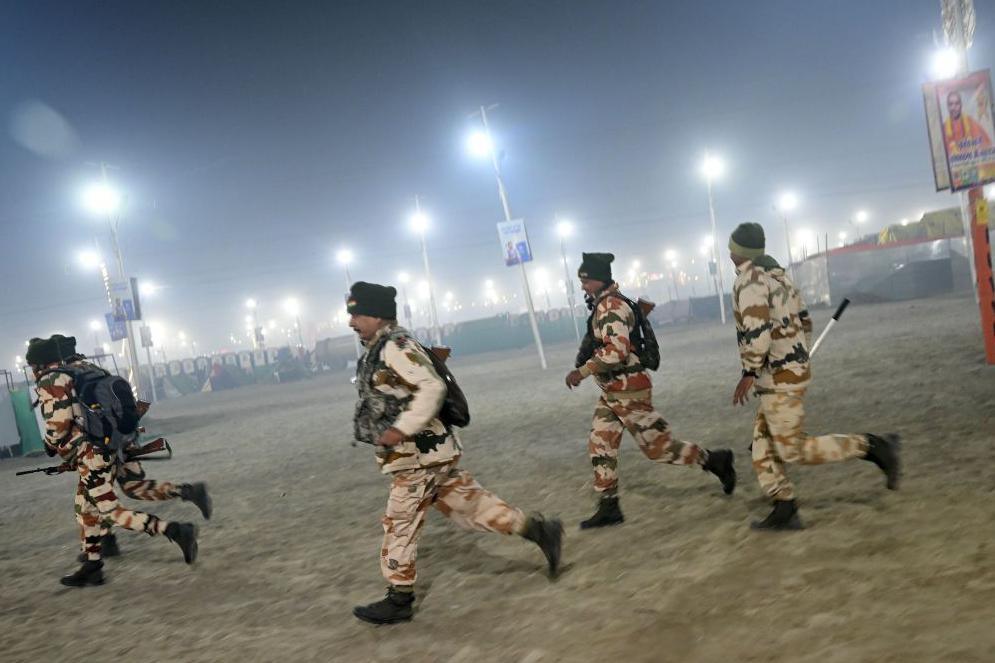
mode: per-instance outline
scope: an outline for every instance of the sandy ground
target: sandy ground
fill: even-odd
[[[899,493],[886,492],[879,470],[864,461],[790,470],[798,485],[806,531],[781,535],[750,532],[748,521],[766,512],[746,454],[753,412],[729,405],[739,371],[732,330],[714,325],[666,332],[656,401],[680,436],[711,446],[733,445],[741,483],[733,498],[722,497],[717,481],[698,470],[652,464],[626,439],[621,462],[622,502],[628,520],[620,528],[580,533],[576,524],[594,508],[584,441],[597,391],[592,384],[570,393],[561,385],[574,348],[553,346],[550,371],[540,372],[532,350],[451,361],[474,409],[463,462],[486,486],[524,509],[560,515],[566,523],[565,570],[557,582],[546,580],[539,550],[523,540],[459,531],[437,513],[431,515],[420,547],[418,612],[412,624],[376,628],[353,619],[350,607],[382,595],[377,556],[388,480],[377,473],[370,448],[350,446],[353,390],[341,374],[301,383],[182,398],[156,406],[150,425],[170,438],[177,452],[172,462],[146,464],[153,477],[207,480],[215,497],[216,517],[201,526],[200,561],[188,568],[172,542],[119,531],[124,556],[107,562],[107,585],[79,590],[63,588],[57,578],[75,567],[77,544],[72,508],[73,477],[14,476],[14,471],[41,464],[35,459],[0,462],[0,659],[7,661],[100,661],[114,657],[153,661],[776,661],[804,662],[995,661],[995,444],[995,369],[983,365],[977,310],[969,299],[951,298],[852,308],[821,351],[808,403],[810,432],[899,431],[905,436],[905,478]],[[172,519],[199,519],[191,504],[151,504],[149,510]],[[829,315],[816,314],[817,330]]]

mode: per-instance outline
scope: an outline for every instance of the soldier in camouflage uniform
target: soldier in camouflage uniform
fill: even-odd
[[[34,372],[39,403],[45,424],[44,442],[47,453],[51,456],[58,454],[62,459],[64,468],[78,471],[80,477],[75,499],[77,517],[81,530],[82,545],[86,558],[79,570],[61,579],[62,584],[69,586],[99,585],[103,583],[102,536],[108,534],[112,525],[146,533],[152,536],[163,535],[180,546],[187,564],[193,563],[197,553],[196,529],[192,524],[163,521],[153,515],[126,509],[118,500],[112,484],[122,476],[123,469],[115,453],[107,448],[101,440],[92,439],[81,429],[78,420],[82,415],[72,376],[59,369],[92,367],[75,350],[75,338],[56,335],[48,339],[31,339],[25,358]]]
[[[759,400],[754,427],[752,449],[753,465],[764,493],[775,502],[773,510],[765,519],[751,524],[756,529],[773,530],[800,529],[802,525],[797,513],[794,487],[785,474],[784,463],[817,464],[860,458],[873,462],[885,473],[887,489],[897,489],[899,474],[899,439],[897,435],[839,434],[810,437],[803,432],[804,420],[803,400],[811,378],[808,348],[813,323],[796,287],[774,259],[764,254],[765,240],[762,227],[754,222],[738,226],[730,238],[729,247],[737,275],[733,288],[733,307],[743,374],[734,393],[733,404],[745,404],[752,389]]]
[[[538,514],[526,517],[524,513],[483,488],[468,472],[456,466],[463,452],[457,432],[439,418],[447,396],[447,387],[426,351],[396,320],[395,288],[357,281],[352,287],[347,306],[351,328],[358,334],[367,350],[357,366],[357,386],[359,393],[355,421],[355,436],[359,441],[375,445],[377,462],[382,472],[391,477],[391,488],[383,521],[384,537],[380,555],[381,573],[389,585],[385,599],[353,609],[355,617],[376,624],[395,623],[411,619],[414,592],[417,540],[429,508],[433,507],[461,527],[472,530],[520,536],[539,545],[546,558],[551,577],[557,573],[560,556],[562,527],[558,519],[546,519]]]
[[[636,313],[619,291],[611,273],[612,254],[584,252],[578,273],[591,313],[584,342],[592,352],[584,353],[584,344],[578,357],[579,366],[567,375],[565,381],[570,389],[592,374],[602,392],[594,416],[588,444],[589,455],[594,469],[594,488],[600,495],[596,513],[580,524],[581,529],[614,525],[624,521],[618,499],[618,451],[625,429],[632,433],[645,456],[653,461],[677,465],[699,466],[719,477],[726,495],[733,493],[736,481],[732,452],[728,449],[709,451],[695,444],[673,438],[668,423],[652,406],[652,383],[636,352],[631,339],[637,323]]]

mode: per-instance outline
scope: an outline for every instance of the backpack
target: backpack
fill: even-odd
[[[436,372],[445,383],[447,390],[446,397],[438,415],[443,424],[448,427],[452,426],[464,428],[470,424],[470,414],[467,399],[444,361],[428,348],[421,347],[428,355]]]
[[[119,453],[134,436],[141,415],[130,384],[127,380],[96,366],[63,366],[53,371],[69,375],[73,380],[77,401],[84,413],[76,421],[83,431],[98,447]]]
[[[445,399],[439,411],[437,416],[447,428],[452,426],[464,428],[470,424],[470,416],[468,403],[465,396],[445,362],[406,331],[391,333],[384,337],[376,347],[370,349],[368,356],[377,356],[386,340],[396,340],[402,337],[409,342],[417,344],[427,355],[432,363],[434,370],[444,382],[447,390]],[[357,375],[359,372],[359,366],[357,366]]]
[[[630,333],[629,339],[642,367],[654,371],[658,370],[660,365],[660,356],[659,345],[652,326],[648,319],[643,313],[639,305],[620,293],[614,293],[610,296],[621,298],[630,308],[635,316],[635,324]],[[591,339],[590,350],[592,356],[595,344],[593,326],[594,312],[593,310],[587,321],[587,335]],[[579,363],[578,367],[587,361],[588,357]],[[582,354],[584,350],[587,343],[583,343]],[[582,358],[579,354],[578,361]]]

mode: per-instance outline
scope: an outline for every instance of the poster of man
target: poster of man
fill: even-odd
[[[955,191],[995,181],[995,148],[992,143],[993,130],[991,88],[989,70],[972,73],[964,78],[938,82],[935,86],[951,183],[951,188]]]
[[[524,220],[520,219],[497,223],[499,236],[503,251],[504,259],[506,266],[511,266],[532,261],[532,256]]]

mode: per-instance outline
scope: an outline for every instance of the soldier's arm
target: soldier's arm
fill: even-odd
[[[384,357],[386,365],[398,375],[412,391],[412,398],[392,426],[407,436],[412,436],[424,430],[438,414],[444,402],[447,391],[445,383],[435,370],[431,360],[420,346],[413,342],[398,342],[391,340],[385,344]]]
[[[735,292],[737,300],[737,336],[740,356],[744,372],[756,375],[765,365],[771,342],[771,326],[768,286],[761,280],[750,280]]]
[[[73,423],[72,381],[69,375],[62,373],[49,373],[39,380],[36,389],[40,409],[44,423],[44,445],[51,456],[58,452],[61,456],[67,452],[71,442]]]
[[[595,350],[592,357],[577,370],[585,377],[590,375],[609,372],[624,365],[632,349],[630,331],[635,323],[635,317],[630,307],[623,301],[615,297],[605,297],[598,303],[595,314],[593,324],[600,331],[603,344]]]
[[[803,301],[801,303],[799,317],[806,341],[806,346],[811,347],[812,340],[811,338],[813,331],[813,323],[810,315]]]

